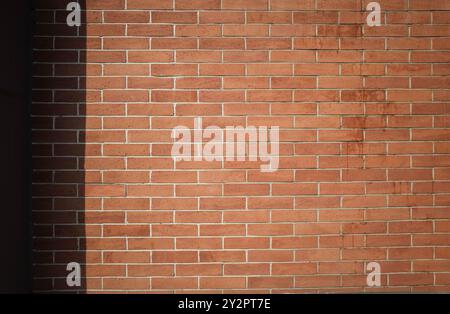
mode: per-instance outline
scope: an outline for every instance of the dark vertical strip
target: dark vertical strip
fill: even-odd
[[[31,46],[30,42],[31,8],[29,1],[6,1],[2,6],[0,22],[1,26],[1,44],[0,55],[1,69],[0,74],[1,80],[0,89],[1,121],[0,146],[1,166],[0,209],[0,293],[31,293],[31,221],[30,198],[31,193],[30,184],[31,180],[30,151],[30,129],[29,120],[31,83],[30,85]]]

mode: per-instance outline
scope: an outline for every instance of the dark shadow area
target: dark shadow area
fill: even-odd
[[[84,222],[85,199],[84,194],[85,172],[83,168],[83,161],[85,154],[84,134],[86,126],[85,118],[86,114],[86,18],[84,1],[78,1],[81,7],[81,26],[68,26],[66,20],[69,12],[65,9],[70,0],[33,0],[34,15],[32,46],[33,50],[31,119],[32,125],[32,172],[33,260],[33,292],[82,292],[86,291],[85,268],[86,261],[85,246],[86,232]],[[79,263],[81,267],[81,286],[68,287],[66,277],[73,270],[67,270],[67,263]]]
[[[31,47],[30,26],[30,9],[28,1],[17,1],[12,3],[4,3],[1,16],[1,28],[2,48],[0,52],[1,67],[0,102],[2,106],[1,123],[1,180],[0,197],[1,201],[0,220],[0,245],[1,249],[0,268],[0,293],[31,293],[31,234],[30,187],[30,154],[29,123]]]

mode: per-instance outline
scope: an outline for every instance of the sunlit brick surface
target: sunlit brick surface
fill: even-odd
[[[405,292],[437,291],[450,292],[450,28],[450,0],[381,0],[382,26],[370,28],[366,23],[366,0],[81,0],[82,26],[66,26],[66,0],[35,0],[33,103],[33,183],[34,279],[36,291],[121,292],[215,292],[293,293],[398,291]],[[179,124],[192,128],[196,117],[203,119],[203,126],[280,126],[280,162],[278,172],[261,173],[260,162],[173,162],[171,129]],[[66,265],[71,261],[81,263],[83,279],[81,288],[66,287]],[[381,265],[381,288],[368,288],[366,264],[375,261]]]

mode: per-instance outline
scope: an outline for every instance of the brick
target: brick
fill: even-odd
[[[33,50],[31,124],[32,139],[33,251],[35,292],[66,292],[64,263],[82,261],[84,275],[83,286],[69,292],[84,293],[274,293],[449,292],[449,217],[450,193],[449,73],[449,5],[444,1],[409,0],[379,1],[383,11],[381,27],[367,27],[365,7],[370,1],[349,0],[103,0],[87,2],[82,15],[86,22],[77,29],[65,27],[65,6],[52,0],[37,4]],[[261,172],[262,161],[175,161],[172,157],[172,129],[178,125],[193,129],[194,118],[202,117],[204,126],[280,127],[279,160],[277,172]],[[381,263],[383,287],[366,289],[366,264],[372,261]]]

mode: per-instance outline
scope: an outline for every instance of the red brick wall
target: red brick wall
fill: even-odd
[[[366,0],[90,0],[80,2],[84,10],[80,28],[65,25],[67,0],[37,0],[34,43],[33,114],[33,150],[34,162],[33,191],[35,291],[66,291],[66,263],[80,262],[84,279],[78,291],[201,292],[281,292],[450,291],[450,78],[450,0],[381,0],[382,27],[366,26]],[[262,173],[259,162],[173,162],[171,131],[177,125],[192,126],[195,117],[202,117],[204,125],[280,126],[280,164],[278,172]],[[370,289],[366,283],[366,264],[375,261],[381,265],[382,286]]]

